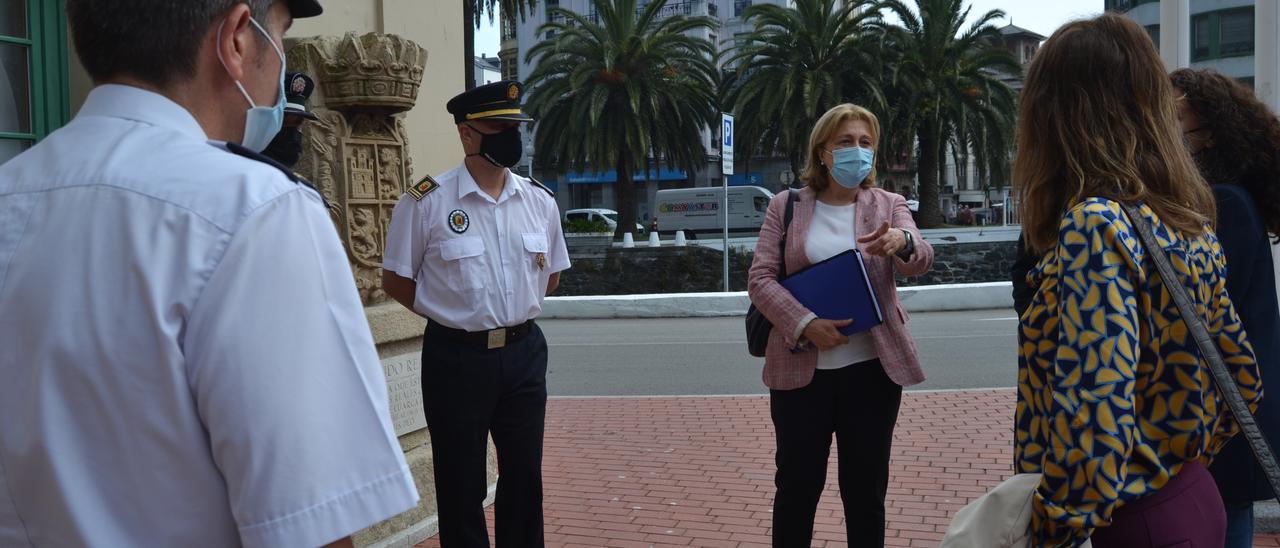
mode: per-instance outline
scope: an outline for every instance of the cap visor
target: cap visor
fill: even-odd
[[[291,108],[285,108],[285,114],[290,115],[294,115],[305,118],[311,120],[316,120],[318,119],[316,115],[310,112],[304,110],[300,110]]]
[[[474,120],[501,120],[506,121],[529,122],[534,121],[534,118],[522,113],[521,114],[499,115],[473,119]]]
[[[323,9],[318,0],[289,0],[288,5],[290,9],[291,16],[295,19],[313,17],[323,14]]]

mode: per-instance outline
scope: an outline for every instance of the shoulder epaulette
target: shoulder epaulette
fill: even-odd
[[[269,165],[279,170],[290,180],[313,190],[319,196],[327,210],[332,207],[319,189],[314,186],[311,182],[297,174],[288,167],[273,159],[267,156],[249,149],[237,143],[231,142],[225,142],[226,150],[234,154]]]
[[[549,195],[554,198],[555,194],[552,190],[542,183],[536,179],[532,177],[528,177],[528,179],[532,184],[546,192]]]
[[[415,185],[407,189],[407,193],[417,201],[420,201],[423,197],[441,187],[431,176],[427,175]]]

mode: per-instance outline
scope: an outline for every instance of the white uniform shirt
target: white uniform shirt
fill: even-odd
[[[181,106],[157,94],[121,85],[95,88],[76,119],[0,169],[0,546],[318,546],[415,506],[417,493],[389,419],[384,377],[344,251],[317,194],[265,164],[232,154],[208,142],[196,120]]]
[[[538,316],[550,275],[568,268],[570,263],[561,228],[559,210],[552,196],[531,182],[508,171],[505,187],[497,200],[480,190],[464,164],[434,179],[441,186],[417,200],[405,193],[394,209],[387,236],[383,268],[416,282],[415,310],[430,319],[453,328],[474,331],[513,326]]]
[[[857,203],[844,206],[833,206],[817,201],[814,213],[805,243],[806,256],[811,263],[816,263],[856,247]],[[849,335],[849,343],[827,350],[820,350],[816,369],[829,370],[875,359],[879,356],[869,330]]]

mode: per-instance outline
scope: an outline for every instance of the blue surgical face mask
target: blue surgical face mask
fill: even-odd
[[[251,107],[246,112],[244,132],[241,145],[255,152],[262,152],[282,128],[286,101],[284,88],[285,66],[285,59],[282,49],[271,38],[269,33],[254,19],[250,19],[251,24],[264,35],[280,58],[280,70],[278,96],[275,106],[257,106],[239,80],[234,82]],[[219,48],[218,56],[225,69],[226,65]],[[221,44],[222,25],[218,31],[218,39]]]
[[[860,185],[870,173],[874,164],[874,153],[872,149],[853,146],[832,151],[833,161],[831,168],[831,173],[836,182],[846,188],[854,188]]]

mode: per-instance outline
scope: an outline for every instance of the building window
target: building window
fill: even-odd
[[[1245,55],[1252,55],[1254,51],[1254,12],[1252,7],[1241,9],[1235,9],[1221,12],[1219,16],[1219,56],[1226,57]]]
[[[1204,13],[1194,17],[1192,23],[1192,61],[1201,61],[1222,58],[1253,55],[1255,46],[1254,27],[1254,13],[1252,7],[1241,8]]]
[[[1161,0],[1104,0],[1104,9],[1107,11],[1116,11],[1125,12],[1144,4],[1157,3]]]
[[[1152,25],[1148,25],[1144,27],[1148,35],[1158,50],[1160,46],[1160,27],[1157,23]]]
[[[1209,58],[1211,51],[1211,18],[1210,14],[1202,14],[1194,17],[1192,21],[1192,33],[1191,56],[1193,60],[1201,60]]]
[[[734,12],[735,17],[741,17],[746,8],[752,5],[752,0],[734,0],[735,11]]]
[[[63,2],[40,2],[33,0],[0,0],[0,163],[4,163],[59,127],[69,118],[66,47],[67,41]]]

